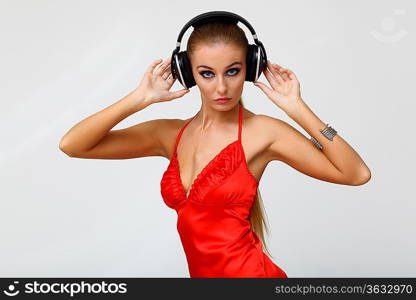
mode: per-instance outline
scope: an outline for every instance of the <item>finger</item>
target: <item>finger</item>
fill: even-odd
[[[261,82],[257,81],[253,83],[255,84],[254,85],[258,87],[270,98],[272,97],[272,91],[268,86]]]
[[[168,79],[167,77],[166,81],[169,85],[171,87],[176,79],[176,78],[173,77],[172,74],[169,74]]]
[[[275,64],[276,69],[277,69],[281,76],[285,81],[290,80],[288,70],[277,64]]]
[[[280,71],[279,70],[283,68],[283,67],[275,63],[273,65],[276,69],[276,70]]]
[[[278,71],[281,73],[281,77],[286,81],[290,80],[289,75],[288,77],[287,69],[283,68],[282,68]]]
[[[163,66],[163,70],[161,70],[163,76],[164,71],[165,73],[171,65],[171,57],[168,57],[165,61],[164,65]]]
[[[168,66],[167,66],[162,75],[162,78],[166,80],[171,73],[171,65],[170,65]]]
[[[151,74],[153,74],[153,71],[156,66],[160,63],[162,59],[158,59],[154,61],[153,61],[151,65],[147,68],[146,73]]]
[[[153,74],[157,76],[160,76],[163,72],[166,66],[166,60],[163,60],[161,64],[160,64],[156,67],[154,72]]]
[[[268,59],[268,67],[267,67],[269,71],[274,77],[277,82],[277,83],[282,84],[285,82],[281,76],[280,76],[279,72],[277,72],[273,66],[273,65]]]
[[[169,64],[168,62],[170,59],[169,58],[165,59],[162,63],[163,64],[160,64],[154,73],[155,75],[160,76],[164,72],[166,68]]]
[[[284,82],[283,78],[281,76],[278,71],[277,72],[273,65],[269,60],[268,62],[268,68],[271,73],[275,78],[276,80],[279,84],[283,84]]]
[[[292,79],[296,79],[297,81],[297,78],[293,71],[289,69],[286,69],[288,73],[289,78]]]
[[[263,72],[266,78],[269,82],[272,87],[275,88],[278,84],[277,80],[274,76],[267,67]]]
[[[166,82],[168,85],[169,89],[171,88],[176,79],[176,78],[173,77],[171,73],[168,78],[167,80],[166,78]]]
[[[287,79],[285,75],[284,77],[284,73],[281,71],[284,71],[284,68],[281,66],[277,64],[273,64],[273,67],[274,69],[285,82]]]
[[[276,69],[273,67],[272,66],[273,73],[277,79],[278,79],[279,83],[283,84],[285,82],[284,78],[283,78],[281,73]]]
[[[183,90],[176,91],[171,93],[171,95],[170,99],[180,98],[181,97],[188,93],[189,93],[190,90],[188,89],[181,89]]]

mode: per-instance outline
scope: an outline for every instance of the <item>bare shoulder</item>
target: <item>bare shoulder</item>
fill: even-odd
[[[253,125],[262,126],[260,125],[267,126],[272,126],[274,122],[275,123],[279,123],[280,119],[275,118],[268,115],[261,114],[257,114],[253,112],[246,108],[244,108],[243,113],[243,117],[244,121],[248,122],[247,121]]]
[[[243,134],[243,140],[244,137],[250,141],[255,153],[261,153],[265,161],[270,161],[279,158],[276,152],[276,148],[284,141],[283,143],[289,142],[293,135],[302,135],[299,131],[283,120],[268,115],[260,114],[255,114],[247,110],[246,116],[244,119],[245,125],[244,123],[245,134]]]
[[[261,126],[267,134],[267,135],[271,137],[273,142],[277,140],[277,139],[281,139],[286,137],[286,135],[291,134],[295,128],[285,121],[271,116],[259,114],[257,115],[256,116],[256,124],[257,126]]]
[[[162,152],[162,156],[170,160],[171,156],[172,156],[175,143],[180,130],[191,118],[187,119],[164,119],[160,124],[161,129],[159,135],[163,153]]]
[[[284,132],[290,125],[284,121],[280,119],[272,117],[268,115],[260,114],[256,114],[246,109],[246,115],[243,119],[245,124],[250,132],[261,137],[263,141],[270,143],[275,142],[276,138],[281,137]]]

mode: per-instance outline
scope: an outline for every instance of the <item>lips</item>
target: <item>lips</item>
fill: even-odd
[[[226,101],[232,99],[230,98],[219,98],[215,99],[215,101]]]

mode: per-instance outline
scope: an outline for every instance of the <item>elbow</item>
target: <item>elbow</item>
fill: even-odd
[[[357,178],[350,183],[350,185],[354,186],[358,186],[366,184],[371,178],[371,171],[368,169],[363,172],[363,175]]]
[[[70,157],[72,157],[72,153],[68,150],[68,148],[63,141],[62,139],[59,145],[59,149]]]
[[[72,156],[71,152],[68,151],[60,147],[59,148],[60,150],[67,155],[67,156],[72,157]]]

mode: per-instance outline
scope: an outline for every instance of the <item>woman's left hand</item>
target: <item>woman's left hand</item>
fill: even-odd
[[[297,78],[294,73],[290,70],[286,68],[286,69],[276,64],[272,64],[268,59],[267,64],[267,68],[263,72],[266,78],[270,84],[272,88],[270,88],[263,83],[258,81],[254,82],[254,85],[260,88],[268,97],[271,100],[281,109],[288,114],[296,109],[297,105],[302,101],[300,93],[300,85]]]

